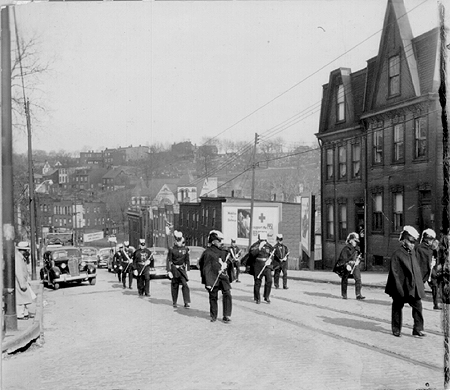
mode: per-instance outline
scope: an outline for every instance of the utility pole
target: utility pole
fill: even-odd
[[[440,78],[439,97],[441,108],[441,120],[443,131],[443,176],[444,180],[443,187],[443,195],[442,202],[443,206],[442,225],[443,234],[449,238],[450,232],[450,225],[449,202],[450,197],[449,190],[450,171],[449,136],[447,109],[446,105],[447,93],[446,79],[447,75],[446,65],[447,57],[445,17],[445,9],[442,3],[439,5],[440,27]],[[442,297],[443,303],[443,309],[442,324],[444,336],[444,390],[450,390],[450,358],[449,337],[450,333],[449,328],[449,315],[450,297],[448,293],[449,284],[450,262],[448,248],[447,248],[443,266],[443,274],[444,278],[442,287],[443,291]]]
[[[1,123],[2,141],[1,145],[2,151],[2,219],[4,274],[3,276],[5,300],[5,306],[4,319],[7,330],[17,330],[17,320],[15,290],[15,254],[14,241],[15,237],[14,220],[12,146],[12,121],[11,98],[11,48],[10,31],[9,6],[1,8],[1,39]]]
[[[257,133],[255,133],[255,137],[253,153],[252,162],[252,177],[251,198],[251,203],[250,218],[250,222],[249,243],[249,249],[251,246],[252,242],[253,222],[254,204],[254,200],[255,178],[255,171],[256,161],[255,163],[256,156],[256,152],[257,144],[259,141],[259,137]]]
[[[34,174],[33,173],[32,147],[31,128],[31,122],[29,108],[29,102],[28,98],[24,105],[25,107],[26,120],[27,124],[28,146],[28,162],[29,184],[29,199],[30,221],[30,233],[31,255],[31,260],[32,280],[36,280],[36,224],[35,201]]]

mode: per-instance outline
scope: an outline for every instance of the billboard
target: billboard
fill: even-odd
[[[303,249],[309,257],[311,254],[311,220],[312,222],[311,213],[311,196],[305,197],[301,196],[301,222],[300,220],[301,226],[301,245]]]
[[[255,242],[259,233],[264,232],[268,233],[268,242],[275,243],[275,238],[278,231],[281,210],[279,205],[266,205],[254,206],[254,212],[253,231],[250,235],[251,210],[250,203],[244,203],[222,204],[222,231],[225,237],[225,242],[230,242],[233,237],[238,245],[248,246],[250,236],[251,242]]]

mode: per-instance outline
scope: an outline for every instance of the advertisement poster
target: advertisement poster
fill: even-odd
[[[301,246],[308,256],[311,254],[311,250],[310,246],[311,242],[311,197],[302,197],[301,200]]]
[[[237,244],[245,246],[249,244],[251,219],[250,204],[225,204],[222,205],[223,219],[223,232],[226,242],[230,242],[232,239],[236,239]],[[257,241],[258,234],[262,232],[266,232],[268,236],[268,241],[274,244],[276,235],[278,232],[280,209],[278,205],[272,206],[262,206],[254,207],[254,214],[253,231],[251,237],[251,242]]]

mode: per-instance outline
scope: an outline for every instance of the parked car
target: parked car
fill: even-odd
[[[100,248],[97,253],[98,265],[99,268],[108,268],[108,264],[110,256],[112,258],[113,255],[111,251],[111,248]]]
[[[190,264],[190,268],[192,269],[194,268],[199,269],[199,260],[201,256],[205,250],[205,248],[198,246],[188,246],[189,250]]]
[[[168,272],[166,266],[167,259],[168,249],[163,247],[150,247],[149,249],[153,255],[153,260],[151,264],[150,275],[151,278],[162,277],[168,278]]]
[[[82,257],[84,261],[93,265],[96,267],[98,266],[98,261],[97,252],[98,252],[97,248],[85,246],[86,247],[81,247]]]
[[[43,255],[44,265],[40,272],[40,276],[44,286],[53,287],[55,290],[59,288],[61,283],[69,283],[74,282],[80,284],[84,281],[88,281],[92,285],[96,285],[96,266],[83,260],[81,250],[81,248],[70,246],[61,247],[48,249]]]

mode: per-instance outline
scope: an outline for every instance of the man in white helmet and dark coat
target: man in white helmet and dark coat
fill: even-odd
[[[441,309],[438,303],[438,291],[435,273],[435,269],[437,253],[436,249],[438,244],[435,231],[431,229],[427,229],[422,232],[420,243],[416,248],[416,255],[422,274],[423,284],[428,283],[432,291],[433,303],[433,307],[436,311]],[[432,278],[432,274],[434,271],[434,278]]]
[[[173,248],[169,248],[167,259],[167,270],[171,279],[171,291],[173,307],[177,307],[177,303],[180,283],[181,284],[185,309],[190,307],[190,290],[187,282],[189,281],[188,273],[190,269],[189,248],[184,245],[184,240],[182,232],[175,230],[174,235],[175,242]]]
[[[412,315],[414,322],[412,335],[421,338],[426,335],[423,333],[424,323],[422,312],[422,303],[421,299],[425,296],[424,287],[421,270],[416,257],[415,246],[416,241],[419,237],[419,234],[415,228],[411,226],[404,226],[403,230],[400,235],[401,247],[396,250],[391,257],[390,266],[385,292],[392,297],[391,327],[393,335],[397,337],[401,337],[402,321],[402,310],[405,303],[408,303],[412,308]]]
[[[227,251],[223,247],[222,243],[224,238],[223,234],[217,230],[212,230],[209,234],[208,239],[209,245],[203,253],[199,261],[199,265],[202,283],[205,287],[209,294],[210,312],[211,322],[216,322],[218,314],[218,291],[222,290],[223,316],[223,323],[229,323],[232,310],[231,281],[229,274],[232,264]]]
[[[361,300],[365,299],[365,297],[361,295],[361,290],[362,284],[360,266],[360,259],[361,259],[358,245],[359,243],[359,236],[357,232],[352,232],[347,236],[346,243],[340,254],[339,258],[334,267],[333,272],[337,273],[341,278],[341,294],[343,299],[347,299],[347,295],[348,279],[353,277],[355,281],[355,291],[356,299]]]

